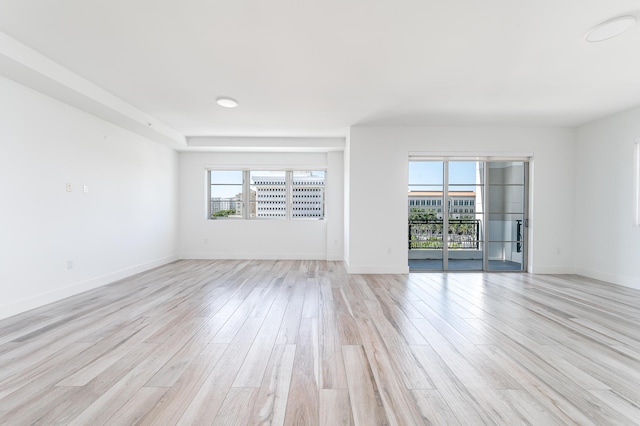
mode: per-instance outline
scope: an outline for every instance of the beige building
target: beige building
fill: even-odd
[[[419,212],[424,211],[425,213],[432,212],[436,214],[437,218],[441,219],[444,211],[448,210],[444,206],[443,195],[443,191],[409,191],[408,196],[408,212]],[[477,202],[476,192],[472,191],[448,191],[449,202],[448,209],[450,217],[457,218],[469,215],[475,215]]]

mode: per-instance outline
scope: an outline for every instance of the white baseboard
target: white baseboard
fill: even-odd
[[[342,262],[344,259],[342,255],[332,255],[328,254],[326,258],[327,261],[337,261]]]
[[[6,318],[51,303],[58,301],[63,299],[119,280],[178,260],[178,256],[173,255],[140,264],[111,273],[96,277],[85,281],[44,293],[6,305],[0,306],[0,319]]]
[[[197,259],[226,260],[245,260],[249,259],[254,260],[326,260],[326,253],[245,253],[226,253],[190,252],[180,254],[180,259],[199,260]]]
[[[405,267],[381,266],[373,265],[348,265],[345,263],[347,270],[348,274],[409,274],[409,269],[408,265]]]
[[[530,273],[535,274],[575,274],[575,268],[568,266],[544,266],[542,267],[536,267],[529,271]]]
[[[576,274],[602,281],[609,282],[615,284],[640,290],[640,280],[637,278],[628,277],[604,272],[587,268],[580,268],[576,268]]]

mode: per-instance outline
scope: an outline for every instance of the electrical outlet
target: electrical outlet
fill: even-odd
[[[72,192],[72,186],[71,182],[66,182],[65,186],[66,190],[66,192]]]
[[[89,189],[88,185],[83,185],[83,192],[85,193],[89,193]]]
[[[71,260],[67,260],[67,269],[73,269],[73,261]]]

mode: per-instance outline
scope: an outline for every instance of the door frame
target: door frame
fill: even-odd
[[[431,155],[424,153],[409,153],[408,162],[431,161],[439,161],[443,163],[443,216],[442,269],[435,269],[431,271],[448,272],[467,272],[464,270],[448,269],[448,238],[447,240],[449,222],[448,201],[449,187],[449,163],[457,161],[464,162],[481,162],[485,164],[483,168],[483,185],[484,191],[482,203],[484,230],[484,235],[481,243],[483,255],[481,270],[469,270],[469,272],[528,272],[530,252],[529,230],[530,210],[530,165],[533,160],[532,155],[461,155],[457,153],[450,155]],[[524,169],[523,221],[522,226],[522,248],[524,252],[522,258],[522,270],[489,270],[488,243],[489,228],[488,211],[489,190],[488,177],[488,168],[486,164],[490,162],[522,162]]]

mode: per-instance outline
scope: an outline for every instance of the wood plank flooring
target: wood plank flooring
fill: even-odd
[[[560,424],[611,425],[640,424],[640,292],[578,276],[466,273],[462,274],[348,275],[341,263],[318,261],[179,261],[0,322],[0,424],[143,425],[401,425]]]

